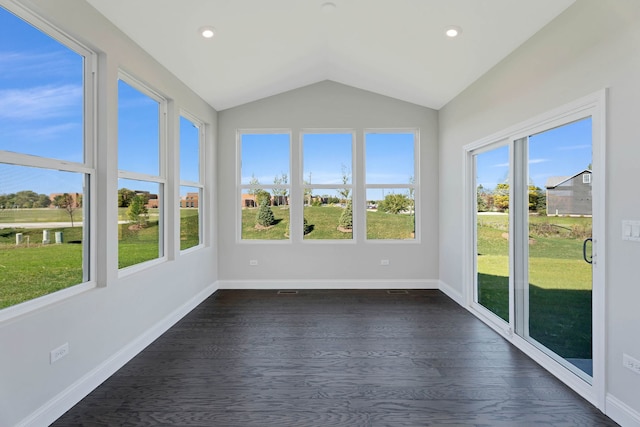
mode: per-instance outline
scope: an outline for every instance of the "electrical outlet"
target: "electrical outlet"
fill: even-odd
[[[55,349],[50,352],[50,364],[52,364],[56,362],[62,358],[67,356],[69,353],[69,345],[70,344],[66,343],[61,346]]]
[[[626,354],[623,354],[623,366],[638,374],[640,374],[640,361]]]
[[[380,261],[380,265],[384,266],[388,266],[389,264],[389,260],[387,259],[383,259]]]
[[[249,265],[252,266],[257,266],[258,264],[258,260],[253,259],[249,261]]]

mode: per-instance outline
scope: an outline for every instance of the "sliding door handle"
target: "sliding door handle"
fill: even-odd
[[[587,243],[589,242],[593,242],[593,240],[592,238],[588,238],[584,240],[583,245],[583,257],[586,263],[592,264],[593,262],[593,257],[592,255],[588,257],[587,254]]]

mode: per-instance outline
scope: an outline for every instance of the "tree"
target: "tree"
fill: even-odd
[[[275,205],[286,205],[287,203],[286,199],[288,194],[288,188],[273,188],[272,191],[274,198]],[[274,185],[278,186],[281,185],[288,185],[288,175],[283,172],[280,176],[276,175],[274,179]]]
[[[542,214],[546,214],[547,208],[547,199],[546,192],[538,187],[539,193],[539,195],[535,209],[538,213]]]
[[[303,181],[305,186],[303,192],[304,190],[304,199],[306,204],[310,206],[311,205],[312,193],[312,188],[310,187],[311,183],[311,177],[312,175],[310,171],[308,181]]]
[[[477,186],[477,202],[476,208],[477,206],[477,212],[484,212],[488,211],[488,206],[486,197],[486,193],[482,184],[481,184]]]
[[[347,203],[347,200],[348,202],[351,190],[352,189],[344,187],[346,188],[344,188],[338,189],[337,192],[341,197],[340,203]],[[342,182],[345,186],[349,183],[351,174],[348,171],[346,165],[342,164],[341,166],[342,176]]]
[[[537,187],[533,184],[528,184],[528,210],[534,212],[542,212],[546,211],[546,196],[541,188]],[[509,210],[509,193],[510,189],[508,183],[502,183],[497,185],[493,193],[493,204],[498,210],[503,212]]]
[[[127,212],[127,216],[131,222],[141,228],[145,226],[147,221],[148,214],[148,210],[146,206],[147,200],[144,195],[135,195],[131,200],[128,207]]]
[[[534,185],[529,184],[528,189],[528,207],[529,211],[537,211],[538,205],[539,205],[539,201],[542,195],[542,190]]]
[[[410,176],[409,181],[411,185],[413,186],[408,189],[408,197],[410,205],[409,206],[409,214],[414,217],[415,215],[415,196],[414,198],[415,191],[415,187],[412,185],[415,185],[415,178],[414,176]],[[414,229],[415,227],[415,217],[414,219]]]
[[[509,183],[501,183],[497,185],[494,194],[493,201],[494,199],[494,205],[499,211],[503,212],[509,209]]]
[[[269,227],[275,224],[275,218],[273,212],[265,198],[260,205],[256,217],[256,225],[260,227]]]
[[[403,211],[408,210],[411,206],[411,201],[407,195],[403,194],[387,194],[384,200],[379,203],[378,209],[391,214],[397,214]]]
[[[271,199],[271,194],[268,192],[262,189],[258,189],[254,191],[254,196],[256,200],[256,204],[259,206],[264,203],[270,205]]]
[[[352,205],[352,201],[350,198],[347,202],[346,206],[343,210],[339,219],[339,224],[338,229],[346,231],[351,231],[353,228],[353,218]]]
[[[252,195],[256,196],[255,195],[260,189],[255,187],[260,185],[258,178],[257,179],[253,173],[252,176],[248,184],[252,187],[248,190],[248,194]]]
[[[118,190],[118,207],[128,207],[130,204],[132,200],[136,195],[135,191],[127,189],[128,188],[122,188]]]
[[[34,203],[33,207],[36,208],[44,208],[49,207],[52,203],[51,199],[47,195],[43,194],[39,194],[36,201]]]
[[[76,203],[76,201],[72,195],[68,193],[63,193],[65,194],[55,196],[53,202],[55,207],[63,209],[69,214],[71,222],[71,227],[75,226],[74,225],[74,214],[78,206]]]

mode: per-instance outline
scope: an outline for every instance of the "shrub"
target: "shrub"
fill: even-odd
[[[259,189],[260,190],[256,190],[255,195],[256,203],[259,207],[260,206],[265,202],[268,206],[271,202],[271,194],[265,190]]]
[[[260,205],[257,213],[256,220],[257,225],[264,227],[269,227],[275,224],[275,218],[273,212],[266,199],[263,199]]]
[[[411,206],[411,199],[407,196],[403,194],[387,194],[384,200],[379,203],[379,209],[387,213],[393,214],[397,214],[403,211],[408,210]]]
[[[352,201],[348,200],[346,207],[343,210],[339,219],[339,228],[351,230],[353,227],[353,222]]]
[[[145,205],[146,201],[145,197],[141,195],[137,195],[132,198],[127,210],[127,215],[129,220],[140,227],[146,225],[148,214],[148,210]]]

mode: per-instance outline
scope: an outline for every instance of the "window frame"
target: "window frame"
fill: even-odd
[[[414,218],[414,239],[370,239],[367,237],[368,231],[366,208],[364,210],[364,223],[363,238],[366,243],[377,244],[385,243],[398,244],[420,244],[420,217],[417,213],[420,207],[420,172],[419,168],[420,162],[420,128],[365,128],[363,131],[363,154],[362,152],[364,190],[363,195],[364,204],[367,205],[367,191],[370,189],[406,189],[413,192]],[[414,170],[413,179],[413,183],[399,184],[387,184],[381,183],[373,184],[369,184],[366,179],[367,173],[367,134],[413,134],[413,166]]]
[[[303,230],[300,234],[301,240],[304,244],[322,244],[326,243],[335,244],[351,244],[356,242],[358,234],[356,222],[357,211],[360,210],[354,202],[356,197],[358,180],[356,172],[357,138],[357,132],[355,128],[305,128],[299,130],[299,171],[298,184],[300,189],[300,193],[302,197],[299,201],[301,203],[302,217],[296,222],[296,226],[301,230],[303,229],[304,213],[304,193],[307,188],[312,189],[325,189],[329,190],[350,189],[352,193],[350,197],[352,205],[352,220],[353,228],[351,238],[339,239],[305,239]],[[305,167],[304,136],[309,134],[314,135],[351,134],[351,162],[349,166],[350,170],[350,184],[306,184],[304,175]]]
[[[461,302],[469,311],[535,360],[542,366],[584,398],[599,408],[604,404],[606,398],[605,381],[606,356],[605,335],[605,323],[607,302],[605,289],[606,277],[606,224],[607,220],[606,197],[606,132],[607,90],[603,89],[596,92],[528,119],[462,147],[463,163],[463,217],[462,232],[464,239],[462,258],[462,277],[465,284],[462,295]],[[593,247],[594,259],[592,281],[592,320],[593,377],[591,385],[579,378],[575,374],[559,364],[546,353],[522,338],[510,327],[505,328],[496,322],[482,310],[478,310],[474,301],[475,271],[475,228],[476,216],[473,211],[475,198],[472,190],[475,178],[473,163],[473,153],[499,141],[507,140],[510,144],[522,138],[573,122],[580,120],[591,115],[592,123],[592,137],[593,169],[598,172],[598,178],[593,184]],[[526,160],[519,160],[526,165]]]
[[[80,56],[83,64],[82,77],[83,115],[82,119],[83,133],[82,139],[83,161],[77,162],[0,150],[1,163],[15,166],[39,168],[56,171],[82,174],[84,183],[83,194],[83,254],[82,259],[83,281],[51,293],[0,309],[0,322],[25,314],[97,287],[96,268],[97,231],[95,226],[97,217],[95,208],[96,198],[97,128],[95,123],[97,111],[97,72],[98,54],[66,33],[41,18],[27,8],[16,3],[0,5],[6,11]]]
[[[294,188],[292,176],[295,173],[293,161],[293,133],[291,129],[279,128],[258,128],[254,129],[236,129],[236,193],[235,197],[236,221],[236,242],[242,244],[291,244],[293,231],[292,227],[294,215],[291,200],[295,200],[294,193]],[[267,134],[286,134],[289,138],[289,156],[288,160],[289,168],[289,181],[287,185],[265,184],[255,185],[242,183],[242,135],[265,135]],[[250,190],[259,189],[271,192],[273,188],[278,189],[288,189],[290,200],[289,207],[289,230],[288,237],[284,239],[242,239],[242,194],[244,190]]]
[[[178,233],[178,237],[176,245],[179,253],[184,254],[201,248],[205,246],[204,219],[206,202],[205,189],[205,172],[204,161],[206,154],[206,126],[204,122],[189,112],[181,109],[178,115],[179,125],[180,127],[180,120],[183,118],[191,122],[198,130],[198,181],[183,180],[180,165],[182,141],[178,136],[177,145],[179,156],[177,178],[178,176],[178,196],[183,186],[197,188],[199,193],[198,200],[198,232],[199,244],[183,250],[180,248],[180,242],[179,235],[181,230],[180,223],[180,212],[178,212],[176,219],[176,226]]]
[[[158,196],[160,200],[158,205],[159,223],[159,236],[158,241],[159,253],[157,258],[152,259],[118,269],[118,277],[122,277],[148,268],[154,265],[165,262],[169,259],[167,212],[167,188],[168,184],[167,175],[168,167],[167,163],[168,129],[167,119],[168,113],[168,99],[145,83],[120,67],[118,74],[117,84],[121,81],[145,95],[158,102],[158,175],[153,175],[131,171],[118,169],[117,179],[132,180],[158,184],[159,188]],[[119,191],[119,184],[115,188]]]

